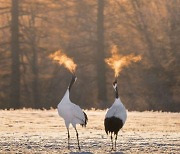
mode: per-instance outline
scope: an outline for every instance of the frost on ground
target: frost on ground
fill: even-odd
[[[86,112],[88,116],[89,120],[88,124],[86,128],[77,127],[79,134],[81,148],[81,152],[78,151],[76,138],[76,134],[72,126],[70,129],[71,140],[70,141],[71,148],[69,151],[67,148],[67,132],[65,127],[64,122],[58,115],[57,110],[38,110],[24,109],[22,110],[14,110],[8,111],[4,110],[0,110],[0,153],[71,153],[69,154],[78,153],[86,154],[96,153],[100,154],[107,153],[150,153],[179,153],[180,149],[180,113],[145,112],[129,112],[127,121],[122,131],[119,132],[117,143],[117,148],[116,152],[113,151],[111,152],[111,145],[110,138],[105,134],[103,122],[104,121],[105,111],[96,110],[96,111],[91,110]]]

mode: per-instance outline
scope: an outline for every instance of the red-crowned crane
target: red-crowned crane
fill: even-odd
[[[122,103],[118,94],[117,81],[117,79],[115,79],[115,81],[113,83],[113,87],[115,91],[115,101],[111,107],[110,107],[105,116],[104,124],[106,133],[108,134],[106,135],[111,134],[112,150],[113,150],[113,134],[114,132],[115,140],[115,148],[114,150],[116,150],[116,142],[119,130],[122,128],[125,123],[127,116],[126,108],[125,107]]]
[[[69,129],[69,125],[72,124],[76,132],[77,139],[78,145],[79,151],[80,149],[79,140],[78,136],[78,132],[76,128],[76,124],[80,124],[82,127],[85,126],[85,128],[88,120],[86,113],[82,111],[82,109],[77,105],[71,102],[69,95],[71,88],[75,81],[76,81],[77,78],[73,73],[71,81],[64,96],[61,101],[57,106],[59,115],[64,119],[66,128],[67,128],[68,136],[68,149],[70,149],[69,141],[70,139]]]

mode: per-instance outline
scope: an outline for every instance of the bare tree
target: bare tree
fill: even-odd
[[[31,12],[31,18],[29,23],[31,24],[29,25],[31,30],[30,45],[32,49],[32,63],[31,61],[32,69],[33,77],[32,84],[33,100],[34,104],[33,102],[35,108],[39,108],[41,107],[40,103],[39,88],[39,77],[38,60],[38,55],[37,42],[38,44],[37,40],[37,36],[35,26],[35,10],[32,9]]]
[[[107,97],[106,86],[106,69],[104,60],[105,58],[104,41],[104,0],[98,0],[97,20],[97,48],[96,57],[97,73],[97,77],[98,93],[98,97],[99,101],[103,102],[105,108],[106,106]]]
[[[16,108],[20,108],[20,61],[19,56],[20,52],[19,41],[19,6],[19,0],[12,0],[11,3],[12,1],[11,18],[12,16],[11,23],[11,54],[12,58],[11,73],[11,107]]]

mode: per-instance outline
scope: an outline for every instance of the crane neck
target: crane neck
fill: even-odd
[[[117,86],[114,88],[115,92],[115,98],[118,99],[119,97],[118,90]]]
[[[72,86],[76,80],[76,76],[74,75],[72,75],[72,78],[68,88],[69,92],[70,92],[70,91],[72,87]]]

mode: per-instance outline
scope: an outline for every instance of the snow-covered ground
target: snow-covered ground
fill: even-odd
[[[180,113],[145,112],[129,112],[127,121],[122,131],[119,132],[117,143],[117,148],[116,152],[113,151],[111,152],[111,146],[110,137],[105,134],[103,122],[106,111],[102,111],[98,110],[94,111],[92,110],[86,111],[88,116],[89,120],[88,124],[86,128],[77,127],[79,133],[81,152],[78,151],[76,139],[76,134],[72,126],[70,129],[71,141],[70,139],[71,148],[69,151],[67,148],[67,132],[65,127],[64,122],[58,115],[57,110],[38,110],[24,109],[22,110],[14,110],[8,111],[4,110],[0,110],[0,153],[72,153],[70,154],[77,153],[87,154],[96,153],[101,154],[106,153],[154,153],[180,153]]]

